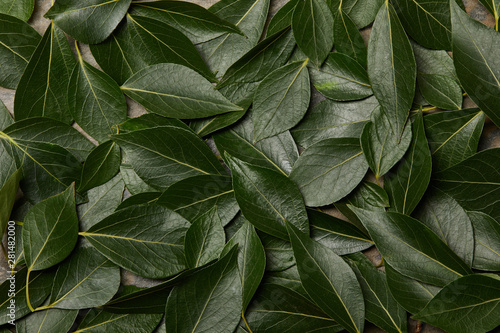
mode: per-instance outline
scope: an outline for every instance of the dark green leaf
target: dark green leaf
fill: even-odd
[[[325,0],[334,13],[339,7],[351,18],[358,28],[362,28],[368,25],[373,22],[378,12],[384,1],[385,0]]]
[[[129,197],[121,202],[117,208],[115,209],[118,210],[137,205],[153,204],[157,202],[158,198],[161,196],[161,192],[144,192]]]
[[[366,313],[366,319],[381,328],[386,332],[397,333],[407,332],[407,318],[406,311],[396,301],[389,291],[385,275],[384,273],[376,269],[367,257],[360,253],[348,256],[348,262],[356,275],[361,287],[365,301]]]
[[[0,86],[11,89],[16,89],[18,83],[27,65],[41,38],[39,34],[30,26],[19,18],[8,16],[16,13],[11,13],[8,15],[0,14],[0,60],[2,63],[2,71],[0,75]],[[15,5],[10,7],[16,10],[21,7],[18,1]],[[0,12],[4,12],[3,3],[6,0],[0,2]],[[29,0],[28,2],[33,2],[33,0]],[[12,2],[13,0],[8,0]]]
[[[269,283],[276,284],[280,285],[280,286],[288,288],[298,293],[309,300],[309,296],[304,290],[301,283],[299,274],[296,265],[291,267],[281,271],[273,272],[267,272],[262,283],[265,284]]]
[[[420,110],[414,120],[412,126],[412,141],[405,155],[396,168],[384,177],[384,186],[391,200],[391,210],[410,215],[422,198],[429,184],[432,170],[432,159],[428,144],[426,139],[422,112]]]
[[[88,312],[74,333],[103,333],[116,332],[139,333],[151,333],[159,323],[162,317],[160,314],[115,314],[107,312],[103,310],[94,308]]]
[[[227,176],[200,175],[184,179],[171,185],[167,189],[158,199],[157,203],[173,210],[181,215],[190,221],[193,221],[201,216],[213,207],[217,206],[218,217],[224,227],[229,223],[239,210],[239,208],[234,197],[234,192],[232,188],[231,178]]]
[[[423,46],[429,48],[434,49],[451,50],[451,28],[450,5],[450,0],[435,0],[431,1],[423,0],[397,0],[393,2],[395,9],[401,20],[401,22],[410,36]]]
[[[423,283],[405,276],[399,273],[386,263],[384,266],[385,267],[386,277],[389,289],[392,295],[401,306],[411,313],[415,314],[425,307],[425,305],[442,289],[433,285]]]
[[[239,111],[243,109],[233,104],[213,88],[212,84],[195,71],[181,65],[175,64],[157,64],[143,69],[136,73],[129,79],[125,82],[122,88],[125,94],[137,101],[153,112],[169,117],[186,119],[206,117],[232,111]]]
[[[289,177],[296,183],[304,197],[304,200],[307,206],[322,206],[330,204],[341,199],[351,192],[363,179],[368,168],[368,165],[359,145],[359,140],[355,138],[334,138],[323,140],[313,145],[304,151],[296,162]]]
[[[281,7],[271,19],[267,28],[266,36],[268,37],[273,35],[285,28],[291,26],[293,13],[298,0],[290,0]]]
[[[413,51],[405,32],[392,5],[387,0],[377,14],[368,46],[368,73],[374,94],[381,104],[383,114],[392,121],[388,122],[395,136],[387,139],[400,143],[412,103],[415,91],[416,67]]]
[[[113,31],[126,13],[131,3],[131,0],[113,0],[109,1],[103,0],[77,1],[71,0],[57,0],[49,11],[45,15],[69,35],[81,42],[88,44],[95,44],[104,41]]]
[[[212,82],[217,82],[215,77],[203,60],[193,44],[182,32],[174,28],[168,24],[151,18],[140,16],[132,16],[127,13],[127,28],[129,31],[132,45],[134,45],[136,52],[140,52],[146,63],[150,65],[161,63],[174,63],[188,67],[196,71],[208,80]]]
[[[146,192],[154,192],[158,190],[147,184],[139,177],[130,164],[124,162],[120,168],[120,174],[121,174],[126,187],[129,192],[134,195]],[[123,156],[123,161],[125,158]],[[123,155],[123,150],[122,153]]]
[[[470,266],[472,266],[474,251],[474,236],[471,221],[462,207],[452,198],[445,193],[434,189],[428,193],[414,214],[416,218],[427,226],[433,231],[466,263]]]
[[[158,189],[164,189],[176,182],[196,175],[222,175],[226,172],[205,142],[192,132],[181,127],[166,126],[139,130],[133,132],[111,136],[126,153],[127,159],[139,176],[148,184]]]
[[[33,0],[0,0],[0,13],[10,15],[19,18],[20,20],[27,21],[31,16],[34,9],[34,5],[35,1]]]
[[[282,67],[274,71],[264,78],[256,90],[253,106],[254,118],[254,142],[282,133],[298,124],[305,114],[309,105],[310,99],[310,84],[309,75],[306,67],[308,60],[301,62],[295,62]]]
[[[204,137],[217,131],[225,128],[235,123],[243,117],[246,113],[246,105],[244,106],[241,105],[245,110],[241,111],[231,112],[219,115],[213,117],[190,121],[190,128],[192,128],[200,137]]]
[[[126,101],[119,87],[113,79],[104,73],[84,61],[79,50],[78,45],[76,45],[78,53],[78,62],[72,72],[68,87],[68,104],[71,115],[84,131],[101,143],[108,140],[110,134],[114,134],[113,127],[125,121],[127,114],[127,106]]]
[[[179,1],[166,0],[160,1],[134,3],[131,9],[133,14],[147,17],[164,22],[183,32],[192,42],[196,44],[210,40],[219,36],[224,33],[237,33],[242,34],[239,28],[233,24],[220,18],[204,8],[194,3],[190,3],[185,1]]]
[[[15,117],[17,121],[34,117],[49,117],[67,123],[71,122],[71,116],[67,107],[67,89],[71,73],[76,63],[73,54],[63,31],[51,23],[48,27],[33,54],[18,84],[14,101],[14,106]]]
[[[337,102],[330,100],[326,100],[321,102],[310,109],[302,121],[290,131],[298,144],[305,148],[307,148],[315,143],[327,138],[350,137],[360,137],[364,124],[370,120],[370,116],[374,110],[379,109],[379,104],[375,97],[371,97],[361,101],[347,102]]]
[[[80,185],[78,190],[82,192],[101,185],[105,183],[115,176],[118,173],[121,162],[121,155],[120,148],[112,141],[106,141],[92,150],[85,162],[82,169],[82,175]]]
[[[225,236],[221,221],[217,210],[217,206],[215,206],[193,221],[186,233],[184,244],[187,267],[194,268],[202,266],[219,257],[224,247],[225,241]]]
[[[14,205],[19,186],[19,183],[22,177],[22,169],[16,169],[6,180],[3,184],[0,184],[0,238],[3,239],[4,232],[6,231],[8,222]]]
[[[182,120],[176,119],[168,118],[154,114],[147,113],[135,118],[129,118],[123,123],[119,125],[119,133],[129,133],[135,131],[144,129],[148,129],[161,126],[171,126],[184,128],[189,130],[189,126],[186,125]]]
[[[319,70],[311,69],[311,81],[317,90],[326,97],[334,100],[343,101],[358,100],[373,95],[366,70],[353,58],[345,54],[334,52],[329,55],[324,65]]]
[[[80,234],[86,238],[94,247],[116,264],[138,275],[151,278],[165,278],[178,273],[186,268],[183,247],[185,234],[189,226],[189,222],[176,213],[166,208],[156,205],[140,205],[119,210]],[[141,257],[145,260],[137,260]]]
[[[120,269],[92,247],[78,248],[72,255],[71,258],[60,265],[55,276],[50,299],[50,304],[44,307],[49,308],[72,309],[80,309],[101,306],[111,299],[118,290],[120,283]]]
[[[458,78],[456,74],[454,65],[453,60],[450,55],[446,51],[442,50],[433,50],[425,48],[412,40],[410,40],[413,50],[415,58],[417,65],[417,69],[419,73],[439,75],[444,75],[455,79],[458,84]]]
[[[10,321],[14,321],[30,313],[31,311],[28,306],[26,296],[27,268],[23,268],[16,273],[14,278],[9,274],[4,282],[0,286],[0,326]],[[50,293],[54,275],[52,271],[42,271],[40,272],[33,272],[30,276],[29,282],[30,300],[31,306],[34,307],[41,305]],[[15,287],[14,295],[9,293],[12,281],[14,281]],[[11,315],[11,309],[15,307],[15,313]],[[15,306],[11,306],[13,302]]]
[[[288,131],[282,133],[259,141],[253,144],[253,120],[256,116],[251,112],[248,116],[236,125],[229,129],[213,136],[218,151],[222,153],[226,152],[235,157],[248,163],[280,172],[286,176],[290,173],[294,164],[298,158],[299,154],[292,137]]]
[[[493,148],[478,153],[451,167],[441,172],[435,174],[436,186],[454,198],[465,210],[472,211],[479,211],[489,215],[496,220],[500,219],[500,207],[497,203],[500,193],[500,171],[498,167],[500,159],[500,148]]]
[[[358,30],[356,25],[346,13],[340,8],[336,11],[334,11],[334,31],[335,49],[339,52],[348,55],[357,61],[365,69],[367,65],[367,49],[363,38]]]
[[[369,233],[386,262],[393,268],[403,275],[417,279],[423,282],[442,286],[464,275],[471,274],[471,269],[429,228],[420,222],[406,215],[394,212],[386,212],[370,211],[350,206],[357,215]]]
[[[293,254],[290,242],[269,235],[264,233],[259,233],[259,236],[263,244],[265,250],[266,258],[266,271],[282,271],[289,268],[295,264],[295,260]]]
[[[242,297],[243,311],[245,311],[261,282],[266,266],[266,254],[263,246],[253,226],[246,219],[242,226],[228,242],[225,247],[223,254],[238,244],[238,265],[240,274],[242,289]]]
[[[484,213],[476,212],[468,212],[474,231],[474,239],[475,243],[474,256],[472,267],[477,269],[489,271],[500,271],[500,242],[498,241],[500,238],[500,223]]]
[[[461,88],[454,79],[444,75],[424,74],[418,73],[417,80],[418,86],[423,97],[432,105],[442,109],[449,110],[461,109],[463,97]]]
[[[373,242],[366,237],[362,232],[350,223],[327,214],[314,210],[309,209],[308,214],[311,230],[311,238],[332,250],[339,255],[344,255],[365,250],[374,245]]]
[[[21,333],[29,333],[33,332],[42,333],[57,333],[68,332],[72,326],[78,314],[78,311],[72,310],[50,309],[48,310],[38,311],[16,322],[16,332]]]
[[[332,333],[341,331],[343,328],[327,315],[311,301],[292,290],[283,286],[274,284],[264,284],[258,293],[254,301],[247,310],[246,317],[249,326],[254,333],[271,333],[275,332],[292,333],[298,332],[305,333]]]
[[[10,125],[12,125],[14,122],[14,118],[13,120],[12,116],[1,100],[0,102],[0,130],[4,131],[3,130]]]
[[[73,183],[67,190],[58,195],[49,198],[33,206],[27,214],[24,220],[22,234],[25,260],[28,268],[28,276],[33,271],[46,269],[57,264],[66,258],[72,251],[76,243],[78,235],[78,218],[76,213],[75,198],[75,189]]]
[[[495,20],[496,26],[495,26],[497,29],[500,13],[500,2],[497,0],[479,0],[480,3],[484,5],[493,16]]]
[[[225,159],[232,173],[234,190],[236,199],[245,218],[250,222],[258,229],[269,234],[283,239],[288,241],[288,234],[286,230],[285,222],[287,221],[297,227],[303,232],[309,233],[309,229],[307,215],[302,197],[297,187],[287,176],[272,170],[249,164],[226,154]]]
[[[206,61],[213,72],[216,72],[218,77],[223,76],[228,68],[256,45],[260,39],[265,23],[268,12],[270,0],[222,0],[217,2],[209,8],[209,11],[219,17],[232,23],[236,26],[243,32],[245,36],[237,34],[224,34],[218,37],[197,45],[202,57]]]
[[[479,141],[483,127],[485,117],[483,112],[477,109],[467,109],[450,112],[442,112],[428,115],[424,117],[425,128],[433,160],[433,171],[441,171],[458,163],[471,156],[477,152]]]
[[[241,281],[239,276],[237,248],[235,247],[214,264],[199,271],[188,278],[182,285],[174,287],[167,301],[165,323],[167,332],[171,331],[181,333],[207,332],[217,326],[217,332],[226,333],[232,333],[238,324],[242,311]]]
[[[486,332],[492,330],[500,324],[500,279],[495,275],[473,275],[460,278],[446,286],[414,317],[441,328],[451,333],[468,332],[475,333]]]
[[[331,250],[317,242],[310,239],[307,235],[288,223],[287,228],[289,233],[298,270],[303,287],[315,303],[328,315],[350,332],[363,332],[365,309],[362,292],[354,273],[347,263],[340,257]]]
[[[87,231],[89,228],[114,212],[114,211],[120,204],[122,200],[124,189],[124,183],[121,176],[117,175],[106,183],[100,186],[90,189],[86,194],[88,198],[88,202],[82,204],[77,207],[77,210],[80,222],[80,231]]]
[[[361,134],[361,146],[365,157],[370,167],[377,179],[386,174],[404,155],[411,143],[412,136],[411,123],[407,124],[400,139],[396,139],[399,135],[391,128],[392,119],[384,113],[382,107],[374,111],[371,116],[371,122],[366,123]]]
[[[481,110],[485,112],[496,125],[500,127],[500,114],[497,107],[500,102],[500,59],[493,50],[497,49],[500,44],[500,34],[496,31],[471,18],[459,7],[455,1],[450,1],[451,7],[453,49],[453,59],[459,80],[464,89],[474,102],[478,105]]]

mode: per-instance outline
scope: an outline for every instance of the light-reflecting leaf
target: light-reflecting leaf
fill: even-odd
[[[298,0],[290,0],[283,5],[275,14],[271,19],[267,28],[266,37],[268,37],[272,35],[289,26],[291,26],[293,13]]]
[[[351,192],[362,180],[368,169],[368,165],[364,156],[357,138],[335,138],[323,140],[313,145],[304,151],[296,162],[289,177],[296,183],[304,197],[305,204],[308,206],[322,206],[330,204],[341,199]]]
[[[101,185],[105,183],[115,176],[118,173],[121,162],[121,157],[120,148],[112,141],[106,141],[92,150],[85,162],[82,169],[82,175],[80,185],[78,190],[82,192]]]
[[[340,7],[351,18],[358,28],[363,28],[367,26],[373,22],[380,8],[383,4],[385,0],[325,0],[333,12],[337,10]]]
[[[94,308],[87,313],[74,333],[103,333],[116,332],[139,333],[151,333],[161,320],[162,316],[161,314],[115,314],[107,312],[101,309]]]
[[[19,187],[19,183],[22,177],[22,169],[16,169],[6,180],[3,184],[0,184],[0,236],[3,240],[3,236],[6,231],[8,222],[13,208],[15,203],[16,195],[18,191]]]
[[[474,241],[475,247],[474,249],[473,268],[481,270],[492,271],[500,271],[500,223],[484,213],[476,212],[468,212],[474,231]]]
[[[161,195],[161,192],[143,192],[129,197],[122,201],[116,208],[116,210],[118,210],[129,207],[137,205],[154,204],[156,203],[158,199]]]
[[[165,278],[176,274],[185,269],[184,246],[184,237],[190,223],[175,212],[157,205],[139,205],[119,210],[80,234],[86,238],[96,249],[116,264],[138,275],[151,278]],[[138,261],[137,258],[144,258]]]
[[[57,333],[68,332],[72,326],[79,312],[75,310],[49,309],[50,310],[38,311],[16,322],[16,332],[21,333],[29,333],[33,332],[42,333]]]
[[[88,44],[94,44],[99,43],[106,39],[117,26],[126,13],[131,3],[131,0],[94,0],[86,1],[64,0],[57,0],[45,15],[69,35],[81,42]]]
[[[363,38],[358,30],[356,25],[347,14],[346,15],[340,6],[334,15],[334,37],[335,49],[339,52],[347,55],[353,58],[366,69],[367,63],[367,49]]]
[[[295,261],[292,248],[290,242],[279,238],[274,237],[270,235],[260,232],[259,235],[264,247],[266,256],[266,271],[270,271],[274,272],[286,270],[292,266],[295,265]]]
[[[16,17],[21,20],[26,21],[30,18],[32,14],[34,9],[34,5],[35,1],[33,0],[2,0],[0,3],[0,13],[10,15]]]
[[[417,82],[420,92],[427,102],[436,107],[447,110],[458,110],[462,108],[462,99],[463,101],[462,91],[460,87],[455,80],[456,79],[443,75],[427,74],[417,73]]]

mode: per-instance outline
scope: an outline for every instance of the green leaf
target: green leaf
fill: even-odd
[[[386,278],[390,292],[399,304],[409,312],[415,314],[425,307],[425,305],[442,289],[433,285],[423,283],[405,276],[399,273],[386,263],[385,264]]]
[[[169,117],[186,119],[207,117],[223,113],[242,110],[243,109],[233,104],[213,88],[212,84],[195,71],[181,65],[175,64],[156,64],[143,69],[136,73],[129,79],[124,84],[121,88],[125,94],[142,104],[152,112]]]
[[[275,14],[271,19],[267,28],[266,37],[272,36],[273,35],[285,28],[291,26],[293,13],[296,6],[299,0],[290,0],[283,5]]]
[[[115,176],[118,173],[121,162],[121,155],[120,148],[112,141],[106,141],[92,150],[85,162],[82,169],[82,175],[80,185],[78,190],[82,192],[101,185],[105,183]]]
[[[311,60],[315,65],[319,67],[328,55],[333,46],[333,26],[334,20],[333,15],[324,1],[318,0],[306,0],[299,1],[295,7],[292,18],[292,28],[294,36],[298,46]]]
[[[384,186],[391,200],[391,210],[410,215],[422,198],[429,184],[432,170],[432,159],[428,144],[426,139],[422,111],[417,113],[412,125],[412,141],[405,155],[396,168],[384,177]]]
[[[130,33],[131,43],[135,46],[136,52],[140,52],[147,65],[151,65],[161,63],[174,63],[188,67],[196,71],[208,80],[212,82],[217,82],[215,77],[203,60],[193,44],[183,33],[168,24],[158,20],[141,16],[132,16],[127,13],[127,27]]]
[[[4,129],[4,133],[11,137],[16,141],[24,142],[30,146],[35,142],[49,143],[58,145],[70,152],[82,162],[86,159],[90,152],[95,146],[79,132],[71,126],[52,119],[37,117],[16,122]]]
[[[309,75],[306,67],[308,60],[301,62],[295,62],[282,67],[269,74],[259,85],[256,91],[253,105],[254,119],[254,137],[253,141],[257,141],[282,133],[298,124],[305,114],[309,105],[310,99],[310,84]]]
[[[385,275],[384,273],[376,269],[367,257],[360,253],[349,255],[347,261],[355,273],[362,290],[365,301],[366,313],[366,319],[387,332],[396,333],[407,332],[407,315],[405,310],[396,301],[389,291]]]
[[[350,206],[357,215],[367,230],[384,259],[389,265],[403,275],[413,278],[426,283],[442,286],[464,275],[471,274],[471,269],[429,228],[420,222],[406,215],[394,212],[386,212],[370,211]]]
[[[6,231],[8,222],[14,205],[19,186],[19,183],[22,177],[22,169],[17,169],[6,179],[5,183],[1,184],[0,193],[0,238],[3,239],[3,236]]]
[[[236,125],[225,131],[215,134],[213,138],[219,152],[226,152],[235,157],[248,163],[280,172],[285,175],[289,174],[299,155],[296,145],[292,137],[288,131],[282,133],[253,143],[253,120],[255,117],[253,113],[249,113],[249,115]]]
[[[395,135],[388,139],[400,143],[414,96],[416,76],[416,65],[412,49],[407,36],[392,5],[387,0],[380,9],[374,22],[368,46],[368,73],[374,94],[382,105],[382,111],[391,121],[389,125]]]
[[[359,100],[373,95],[366,70],[353,58],[345,54],[334,52],[336,53],[330,53],[324,65],[319,70],[311,69],[311,81],[317,90],[326,97],[335,100],[342,101]]]
[[[14,321],[30,313],[31,311],[27,304],[26,291],[26,287],[28,268],[23,268],[15,274],[15,277],[12,277],[9,272],[5,280],[0,286],[0,325],[4,325],[10,321]],[[31,306],[36,307],[42,304],[50,293],[54,275],[52,271],[42,271],[38,272],[33,272],[29,278],[29,285]],[[9,293],[12,280],[15,285],[15,292],[12,294]],[[10,316],[13,302],[15,309],[15,316]]]
[[[110,134],[114,134],[113,127],[125,121],[127,116],[127,106],[126,101],[119,87],[113,79],[104,73],[84,61],[79,50],[78,45],[75,44],[78,54],[78,61],[71,75],[68,88],[68,104],[71,115],[84,131],[101,143],[108,140]]]
[[[131,166],[127,163],[123,163],[120,168],[120,174],[121,174],[126,187],[129,192],[134,195],[146,192],[154,192],[158,190],[150,186],[143,181],[137,174]],[[122,153],[123,155],[123,150]]]
[[[367,161],[370,168],[378,179],[389,171],[405,154],[411,143],[412,136],[411,123],[407,124],[400,139],[396,139],[399,135],[391,128],[392,118],[389,118],[382,108],[374,110],[371,116],[371,122],[366,123],[363,129],[360,140],[363,153]]]
[[[2,130],[2,132],[5,128],[14,123],[14,119],[12,117],[10,113],[1,100],[0,102],[0,130]]]
[[[239,28],[232,23],[222,19],[212,13],[208,10],[194,3],[166,0],[160,1],[134,3],[131,8],[132,14],[148,17],[152,19],[158,20],[170,25],[180,31],[190,39],[195,44],[201,43],[217,37],[224,33],[233,33],[242,34]]]
[[[345,137],[360,137],[364,125],[370,120],[370,116],[375,110],[379,108],[379,104],[375,97],[371,97],[364,100],[349,102],[337,102],[330,100],[326,100],[319,103],[312,107],[301,122],[290,131],[298,145],[307,148],[323,139]]]
[[[192,128],[198,136],[203,137],[230,126],[235,123],[242,118],[246,114],[246,110],[247,106],[241,106],[245,109],[242,111],[231,112],[219,115],[214,116],[209,118],[194,120],[190,122],[190,128]]]
[[[96,249],[116,264],[138,275],[151,278],[165,278],[176,274],[186,268],[183,247],[185,234],[189,226],[189,222],[175,212],[157,205],[140,205],[119,210],[80,234],[86,238]],[[137,258],[144,258],[144,260],[137,260]]]
[[[112,32],[125,15],[131,3],[131,0],[96,0],[84,1],[62,0],[57,0],[45,15],[69,35],[80,42],[88,44],[95,44],[104,41]]]
[[[86,194],[88,198],[87,202],[77,206],[77,210],[80,222],[80,230],[85,231],[95,224],[112,214],[121,202],[122,200],[124,189],[124,183],[120,174],[113,178],[104,184],[89,190]]]
[[[78,309],[102,306],[111,299],[118,290],[120,283],[120,269],[92,247],[79,248],[72,254],[71,258],[60,265],[57,271],[52,289],[50,300],[50,304],[41,308]]]
[[[349,56],[356,60],[363,68],[367,68],[367,49],[364,40],[359,31],[356,25],[349,16],[345,14],[343,10],[340,8],[335,12],[334,10],[334,31],[335,49],[339,52]]]
[[[237,34],[224,34],[218,37],[197,45],[202,57],[207,63],[212,71],[217,73],[218,78],[223,76],[228,68],[255,46],[259,42],[267,17],[270,1],[268,0],[222,0],[217,2],[208,9],[211,13],[219,17],[232,23],[240,29],[244,36]]]
[[[395,0],[393,4],[397,13],[400,18],[402,23],[409,35],[421,45],[428,48],[434,49],[451,50],[451,31],[450,0],[435,0],[431,1],[423,0],[413,0],[409,1],[401,0]]]
[[[288,288],[275,284],[264,284],[259,291],[255,299],[251,304],[247,311],[246,316],[247,321],[253,333],[269,333],[278,332],[289,333],[300,332],[307,333],[318,332],[322,333],[331,332],[338,332],[344,329],[339,325],[312,302],[303,296]]]
[[[66,258],[72,251],[76,243],[78,235],[78,218],[76,213],[74,184],[72,184],[67,190],[55,196],[49,198],[33,206],[27,214],[23,224],[22,235],[25,259],[28,270],[28,276],[31,271],[42,270],[54,266]]]
[[[48,27],[33,54],[18,84],[14,101],[14,110],[16,121],[34,117],[49,117],[67,123],[71,122],[71,116],[67,109],[67,89],[71,73],[75,66],[76,62],[65,35],[62,31],[52,23]]]
[[[451,112],[441,112],[428,115],[424,117],[426,134],[432,155],[433,171],[442,171],[460,162],[476,153],[478,146],[485,119],[484,113],[477,109],[465,109]]]
[[[106,40],[99,44],[93,44],[89,45],[91,51],[93,56],[101,68],[120,85],[121,85],[135,73],[148,66],[142,56],[141,52],[136,49],[131,40],[129,26],[126,18],[117,27],[111,35]]]
[[[271,271],[275,272],[285,270],[296,264],[293,253],[290,242],[272,236],[261,232],[260,231],[259,236],[264,246],[266,257],[266,271]]]
[[[222,175],[226,172],[205,142],[192,132],[180,127],[164,126],[160,127],[139,130],[129,133],[121,134],[112,136],[112,140],[116,142],[127,155],[127,159],[139,176],[147,183],[157,189],[164,189],[176,182],[196,175]]]
[[[234,192],[232,188],[231,178],[227,176],[201,175],[184,179],[168,187],[166,191],[162,193],[157,202],[158,204],[166,207],[178,213],[184,217],[189,221],[193,221],[199,218],[213,207],[217,206],[217,214],[223,226],[229,223],[239,210],[239,208],[234,197]]]
[[[500,102],[500,58],[496,57],[495,52],[490,51],[500,46],[500,37],[499,33],[468,16],[454,1],[450,2],[451,7],[453,51],[453,59],[459,80],[467,94],[492,121],[498,126],[500,126],[500,114],[497,108]],[[473,72],[470,68],[474,68]]]
[[[18,83],[29,61],[41,38],[39,34],[30,26],[27,23],[23,22],[21,17],[17,18],[9,15],[0,14],[0,58],[3,64],[0,76],[0,86],[10,89],[16,89]],[[15,6],[12,4],[13,9],[21,7],[18,1]],[[0,12],[4,12],[4,7],[0,3]],[[34,2],[32,0],[27,2]],[[16,13],[9,13],[11,15]]]
[[[445,193],[438,190],[432,189],[426,196],[424,200],[419,206],[414,215],[417,219],[423,223],[438,235],[468,266],[472,266],[474,251],[474,236],[471,221],[463,208],[452,198]]]
[[[10,15],[24,21],[28,21],[32,14],[34,9],[34,0],[0,0],[0,13]]]
[[[418,73],[417,77],[417,81],[420,92],[427,102],[436,107],[447,110],[461,110],[463,100],[462,91],[455,79],[442,75],[426,74]]]
[[[140,205],[151,204],[156,203],[158,199],[161,195],[161,192],[143,192],[145,193],[140,193],[129,197],[119,204],[119,206],[115,209],[118,210],[136,205]]]
[[[224,248],[223,254],[229,251],[236,245],[238,244],[238,264],[242,288],[242,297],[243,311],[245,311],[260,284],[263,277],[266,266],[266,254],[263,246],[253,226],[246,219],[242,226],[228,242]]]
[[[498,240],[500,236],[500,223],[484,213],[476,212],[467,212],[474,230],[474,242],[475,246],[474,251],[474,257],[472,265],[475,269],[490,271],[500,271],[500,243]]]
[[[310,223],[311,232],[311,238],[314,240],[330,249],[338,255],[344,255],[365,250],[373,246],[373,242],[362,232],[350,223],[319,211],[308,209],[308,215]]]
[[[289,233],[296,262],[301,281],[304,288],[314,302],[328,315],[350,332],[363,332],[365,309],[362,292],[354,273],[347,263],[340,257],[331,250],[315,241],[310,239],[307,235],[288,223],[287,228]]]
[[[310,298],[303,288],[301,283],[299,274],[296,265],[281,271],[273,272],[267,272],[262,283],[262,284],[266,284],[270,283],[279,285],[290,289],[298,293],[304,297],[308,299]]]
[[[384,0],[326,0],[333,13],[340,7],[342,8],[343,12],[351,18],[358,28],[363,28],[367,26],[373,22],[380,8],[384,2]]]
[[[78,314],[78,311],[72,310],[50,309],[48,310],[38,311],[16,322],[16,332],[21,333],[28,333],[32,332],[43,333],[68,332],[71,328]]]
[[[499,20],[500,12],[500,2],[497,0],[479,0],[479,1],[483,6],[487,8],[487,9],[494,17],[496,25],[495,26],[497,29]]]
[[[500,193],[500,172],[497,166],[500,160],[500,148],[494,148],[482,151],[445,170],[435,174],[435,186],[442,190],[454,198],[466,211],[479,211],[489,215],[496,220],[500,220],[500,205],[496,204]]]
[[[410,40],[413,50],[417,66],[418,73],[430,74],[439,75],[444,75],[455,79],[458,84],[458,79],[453,62],[453,60],[447,51],[441,50],[436,50],[428,49],[418,44],[412,40]]]
[[[289,177],[296,183],[304,197],[304,200],[307,206],[322,206],[330,204],[341,199],[351,192],[363,179],[368,168],[368,165],[359,145],[359,140],[355,138],[335,138],[323,140],[313,145],[304,151],[296,162]]]
[[[194,268],[202,266],[219,257],[224,247],[225,241],[225,236],[223,227],[217,211],[217,206],[214,207],[193,221],[186,233],[184,244],[187,267]]]
[[[285,222],[287,221],[297,227],[303,232],[309,233],[308,221],[303,199],[297,187],[287,176],[272,170],[249,164],[226,154],[225,159],[227,164],[231,170],[233,181],[233,185],[236,199],[245,218],[258,229],[271,235],[288,241],[288,234],[286,230]]]
[[[74,333],[84,333],[82,332],[93,333],[122,332],[125,331],[128,333],[151,333],[159,323],[161,321],[162,315],[156,314],[115,314],[107,312],[101,309],[94,308],[89,311],[83,319],[78,328]]]
[[[186,332],[205,332],[217,327],[217,331],[223,333],[232,333],[238,324],[242,311],[241,281],[239,275],[237,250],[235,246],[229,253],[212,265],[201,270],[189,277],[182,285],[174,287],[167,301],[165,323],[167,332],[173,331],[181,333]]]
[[[414,316],[414,317],[441,328],[451,333],[467,331],[473,333],[485,332],[492,330],[500,324],[500,280],[497,276],[479,275],[478,274],[460,278],[446,286],[428,303],[424,309]]]
[[[129,118],[122,124],[118,125],[118,133],[129,133],[135,131],[144,129],[148,129],[161,126],[171,126],[184,128],[189,130],[189,126],[186,125],[182,120],[176,119],[168,118],[154,114],[147,113],[135,118]]]

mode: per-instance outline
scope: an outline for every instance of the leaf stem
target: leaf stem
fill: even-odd
[[[245,324],[249,331],[249,333],[253,333],[245,317],[244,310],[242,310],[242,318]]]
[[[35,310],[32,306],[30,301],[29,292],[29,284],[31,269],[28,269],[27,273],[26,282],[26,300],[28,307],[29,308],[31,312],[35,312]]]

